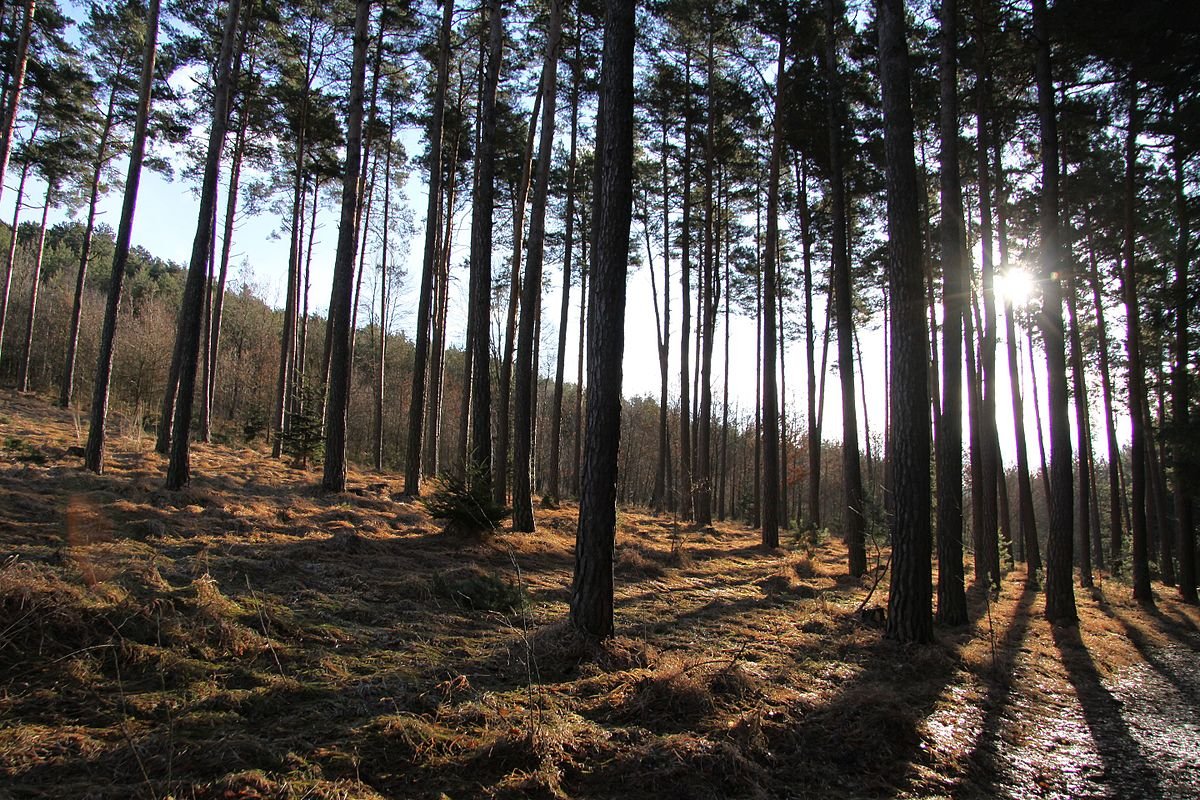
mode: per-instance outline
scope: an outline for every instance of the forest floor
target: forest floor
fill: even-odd
[[[619,637],[598,649],[581,646],[565,625],[576,509],[538,512],[539,533],[472,539],[445,535],[420,507],[397,501],[393,477],[352,471],[349,493],[332,497],[317,490],[318,478],[248,448],[197,445],[190,489],[163,490],[164,463],[139,432],[115,436],[107,474],[88,474],[72,451],[86,433],[77,419],[37,398],[0,393],[0,797],[110,798],[511,798],[1196,797],[1200,764],[1200,610],[1177,603],[1174,591],[1157,585],[1157,611],[1132,603],[1128,585],[1111,579],[1094,591],[1079,590],[1079,630],[1049,627],[1022,571],[1009,573],[999,594],[970,593],[971,623],[939,632],[934,646],[889,643],[856,612],[873,582],[844,577],[845,550],[837,540],[788,536],[783,549],[762,551],[755,532],[730,523],[700,532],[630,508],[619,513],[616,614]],[[885,603],[886,577],[870,602]]]

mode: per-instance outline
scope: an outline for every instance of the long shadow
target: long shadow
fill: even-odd
[[[1119,612],[1110,605],[1098,590],[1094,595],[1098,606],[1105,614],[1120,624],[1124,629],[1127,637],[1148,664],[1183,695],[1194,709],[1200,714],[1200,687],[1194,678],[1190,680],[1179,668],[1164,657],[1162,650],[1154,645],[1146,632],[1127,616]],[[1146,611],[1158,620],[1158,628],[1194,654],[1196,647],[1195,641],[1186,635],[1174,630],[1175,620],[1157,609]]]
[[[1052,626],[1052,634],[1067,674],[1082,708],[1084,717],[1106,770],[1106,783],[1118,791],[1119,796],[1146,798],[1150,800],[1164,796],[1158,773],[1141,749],[1122,716],[1121,704],[1104,685],[1090,654],[1081,639],[1078,628]]]
[[[997,657],[983,703],[984,717],[974,746],[967,760],[966,783],[981,797],[995,797],[1004,782],[1004,765],[1000,762],[996,748],[1004,718],[1004,713],[1013,690],[1015,664],[1028,631],[1031,611],[1037,591],[1026,582],[996,650]]]

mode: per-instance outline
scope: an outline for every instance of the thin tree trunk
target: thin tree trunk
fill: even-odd
[[[1146,427],[1141,400],[1146,394],[1140,343],[1140,321],[1136,281],[1135,236],[1136,168],[1137,145],[1136,141],[1141,119],[1139,110],[1137,81],[1131,77],[1128,88],[1129,96],[1128,129],[1125,142],[1124,225],[1122,291],[1127,321],[1128,390],[1132,433],[1130,448],[1131,476],[1132,557],[1133,599],[1149,604],[1154,603],[1150,582],[1147,540],[1146,491]]]
[[[1001,577],[999,542],[999,487],[1004,478],[1000,452],[997,418],[997,394],[998,378],[996,355],[998,335],[994,277],[992,213],[992,178],[988,160],[991,120],[988,115],[993,103],[990,57],[986,32],[990,20],[985,19],[984,3],[976,3],[977,20],[977,75],[976,106],[977,138],[976,145],[980,216],[981,260],[984,318],[981,328],[982,391],[980,412],[982,428],[980,432],[982,455],[983,528],[978,537],[988,552],[984,565],[991,571],[991,584],[999,589]]]
[[[1173,495],[1176,519],[1176,538],[1179,560],[1179,591],[1183,602],[1197,604],[1197,581],[1195,557],[1194,500],[1191,484],[1195,472],[1196,456],[1190,444],[1190,382],[1187,367],[1190,350],[1189,339],[1189,283],[1191,222],[1184,182],[1184,152],[1178,130],[1174,135],[1172,151],[1177,237],[1174,280],[1172,289],[1175,318],[1173,345],[1173,365],[1171,378]],[[1172,111],[1178,116],[1179,109],[1176,103]]]
[[[387,347],[388,293],[388,269],[391,184],[392,180],[392,159],[395,123],[394,110],[390,115],[385,158],[382,245],[380,255],[380,301],[379,346],[377,356],[377,370],[374,415],[374,458],[376,470],[383,472],[385,435],[384,424],[384,403]],[[415,457],[419,461],[419,452]]]
[[[312,59],[313,33],[310,29],[307,46],[305,68],[306,84],[296,136],[296,158],[293,177],[293,199],[291,217],[291,237],[289,253],[287,292],[280,341],[280,358],[271,431],[273,435],[272,457],[279,458],[282,453],[282,438],[287,424],[286,411],[290,403],[294,378],[293,372],[296,335],[296,307],[297,285],[300,279],[300,230],[304,204],[304,179],[307,124],[312,75]],[[326,318],[325,353],[329,352],[330,338],[332,334],[331,320]],[[314,193],[314,208],[318,194]]]
[[[804,276],[805,330],[805,351],[807,380],[808,442],[808,503],[810,527],[815,530],[821,527],[820,489],[821,479],[821,446],[817,404],[817,379],[815,367],[815,335],[814,320],[811,217],[808,193],[808,177],[805,157],[799,156],[800,217]]]
[[[428,367],[431,307],[433,303],[440,214],[452,215],[453,208],[442,209],[443,162],[442,158],[445,104],[449,78],[450,36],[453,22],[454,0],[447,0],[443,3],[441,24],[439,28],[437,79],[430,120],[429,178],[425,236],[420,289],[418,299],[417,322],[409,412],[404,494],[416,497],[420,492],[423,437],[437,432],[425,430],[426,390],[431,375]]]
[[[209,134],[200,198],[200,207],[187,278],[181,303],[175,351],[179,356],[178,386],[168,386],[167,396],[175,395],[171,445],[166,481],[167,489],[180,489],[190,480],[190,430],[200,346],[201,318],[205,287],[205,273],[209,260],[216,204],[221,156],[228,122],[233,54],[241,7],[241,0],[230,0],[227,9],[221,48],[217,63],[213,118]]]
[[[35,0],[26,0],[24,4],[23,24],[18,38],[13,68],[12,87],[7,96],[7,106],[3,108],[4,117],[0,134],[0,197],[2,197],[20,105],[22,91],[24,84],[35,12]]]
[[[25,336],[18,376],[18,391],[27,393],[30,388],[30,373],[32,350],[44,250],[47,227],[48,212],[52,204],[56,181],[52,180],[48,183],[45,195],[41,220],[31,273],[31,286]]]
[[[537,138],[537,124],[544,98],[544,80],[541,80],[535,95],[533,108],[528,129],[519,183],[514,192],[513,237],[513,249],[510,278],[510,293],[507,311],[503,354],[500,362],[498,390],[495,402],[497,416],[493,484],[494,501],[501,505],[507,503],[511,426],[512,381],[518,317],[522,292],[521,275],[525,214],[532,174],[533,147]]]
[[[15,264],[16,253],[19,237],[19,222],[24,199],[26,183],[31,166],[31,162],[27,159],[22,167],[13,213],[13,221],[10,228],[10,233],[5,265],[5,273],[2,291],[0,295],[0,352],[2,348],[9,306],[12,276]],[[36,134],[36,123],[33,132]]]
[[[132,228],[144,155],[151,103],[157,43],[160,0],[149,0],[137,114],[129,158],[120,220],[118,224],[112,269],[94,383],[85,460],[86,467],[97,474],[103,471],[106,434],[106,423],[112,365],[115,346],[115,332],[123,282],[129,253]]]
[[[76,361],[83,298],[86,276],[89,263],[103,168],[109,159],[108,146],[115,118],[115,110],[118,82],[115,78],[110,90],[89,189],[88,211],[81,248],[63,373],[60,389],[59,405],[65,408],[70,406],[73,399]],[[120,74],[121,68],[117,67],[116,72]]]
[[[571,93],[571,129],[567,170],[562,293],[558,335],[558,348],[553,403],[550,416],[551,436],[548,494],[552,502],[557,503],[561,497],[561,460],[562,414],[565,375],[567,330],[569,317],[572,260],[574,243],[575,192],[580,89],[582,70],[580,39],[577,34],[574,57],[571,63],[572,76]]]
[[[778,275],[777,271],[779,242],[778,216],[784,129],[783,108],[786,86],[787,31],[781,33],[777,66],[777,81],[768,174],[766,237],[763,256],[763,339],[762,344],[763,366],[762,413],[763,419],[762,448],[763,467],[761,516],[762,524],[762,545],[767,548],[779,547],[779,492],[781,470],[779,449],[780,435],[776,356]]]
[[[580,239],[581,259],[580,282],[581,280],[576,375],[574,449],[572,486],[576,497],[580,497],[582,473],[584,390],[584,368],[587,343],[588,247],[590,236],[588,229],[586,210],[583,210],[582,227]]]
[[[689,356],[691,315],[691,269],[690,246],[692,233],[691,214],[691,53],[690,44],[685,44],[685,87],[683,132],[684,142],[684,153],[681,168],[683,175],[682,197],[681,274],[680,396],[680,462],[682,474],[682,492],[683,504],[681,516],[685,520],[693,520],[695,515],[695,488],[693,478],[693,461]]]
[[[497,106],[496,99],[503,44],[503,27],[502,4],[496,0],[489,0],[485,5],[488,23],[488,48],[480,111],[480,138],[477,150],[478,170],[473,203],[470,252],[469,311],[473,321],[469,346],[472,352],[471,406],[472,432],[466,471],[472,487],[481,492],[493,485],[491,444],[490,327],[492,256],[492,222],[494,207]]]
[[[1040,473],[1042,480],[1044,493],[1048,504],[1051,494],[1051,484],[1050,471],[1047,463],[1043,423],[1041,411],[1041,396],[1038,385],[1036,363],[1034,355],[1035,345],[1032,327],[1027,332],[1027,351],[1031,389],[1031,400],[1034,413],[1040,464]]]
[[[557,68],[562,25],[562,0],[551,0],[542,79],[543,105],[537,165],[532,202],[528,246],[529,250],[521,302],[521,314],[514,376],[515,380],[513,468],[513,531],[532,532],[535,528],[532,505],[532,480],[537,370],[535,336],[540,309],[544,255],[546,206],[548,202],[550,170],[553,154],[557,92]]]
[[[1027,568],[1027,580],[1036,583],[1038,573],[1042,567],[1033,503],[1024,412],[1019,374],[1018,342],[1015,323],[1015,310],[1011,302],[1006,298],[1005,307],[1006,341],[1017,467],[1019,536]],[[997,193],[997,226],[1001,268],[1009,268],[1007,221],[1007,189],[1002,157],[1002,137],[999,125],[992,125],[992,144]]]
[[[1109,496],[1110,552],[1109,556],[1110,570],[1114,575],[1119,574],[1121,568],[1123,541],[1122,505],[1124,497],[1121,472],[1121,463],[1113,410],[1113,399],[1114,393],[1110,367],[1109,344],[1098,269],[1092,234],[1092,226],[1089,218],[1087,237],[1089,272],[1096,323],[1098,358],[1100,369],[1106,431]]]
[[[206,412],[210,415],[214,406],[216,382],[223,315],[223,307],[231,255],[237,208],[241,168],[244,155],[248,120],[245,112],[234,143],[226,204],[220,268],[212,307],[207,389],[208,393]],[[205,428],[210,424],[207,420],[203,423]]]
[[[1078,477],[1075,492],[1075,559],[1080,571],[1080,587],[1093,588],[1091,538],[1094,534],[1090,527],[1090,502],[1093,495],[1089,457],[1091,433],[1083,352],[1077,305],[1077,270],[1072,256],[1074,228],[1068,220],[1064,226],[1064,253],[1068,259],[1066,265],[1071,278],[1065,287],[1070,332],[1072,383],[1074,396],[1075,420],[1079,443],[1078,464]]]

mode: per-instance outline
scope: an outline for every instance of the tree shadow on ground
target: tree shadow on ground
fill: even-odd
[[[1006,778],[996,750],[1004,720],[1004,713],[1014,689],[1014,677],[1013,670],[1028,632],[1031,610],[1037,593],[1032,584],[1026,582],[996,650],[996,657],[987,692],[982,704],[985,714],[973,747],[966,761],[968,773],[964,777],[963,788],[969,790],[974,797],[995,797]]]
[[[1130,615],[1121,613],[1110,604],[1099,589],[1092,593],[1101,611],[1121,625],[1127,637],[1150,666],[1179,691],[1200,716],[1200,686],[1197,682],[1197,678],[1175,664],[1162,647],[1155,645],[1149,632]],[[1144,611],[1156,620],[1158,629],[1194,656],[1197,645],[1195,638],[1180,630],[1177,621],[1156,608],[1148,608]]]
[[[1105,783],[1115,789],[1120,796],[1154,799],[1164,797],[1157,772],[1131,733],[1122,715],[1122,705],[1105,686],[1090,654],[1082,640],[1077,626],[1068,627],[1052,626],[1052,633],[1068,678],[1074,689],[1093,740],[1105,767]]]

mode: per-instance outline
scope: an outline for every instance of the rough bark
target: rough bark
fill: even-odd
[[[1049,31],[1046,22],[1046,0],[1033,0],[1033,34],[1037,44],[1036,76],[1040,130],[1042,174],[1039,221],[1041,248],[1043,295],[1041,324],[1046,355],[1050,436],[1051,481],[1049,525],[1046,559],[1046,618],[1055,623],[1072,623],[1077,617],[1073,587],[1073,474],[1065,341],[1062,308],[1063,281],[1069,268],[1062,257],[1059,229],[1059,160],[1056,107],[1050,53]]]
[[[885,139],[888,231],[888,280],[893,312],[891,320],[891,343],[892,379],[890,397],[893,433],[891,446],[893,503],[894,511],[890,521],[893,550],[886,633],[887,637],[901,641],[924,642],[932,640],[932,597],[929,464],[930,458],[927,330],[924,313],[924,290],[910,89],[910,74],[903,0],[878,0],[879,57]]]
[[[959,171],[959,135],[957,73],[957,0],[940,0],[941,47],[940,68],[940,174],[941,214],[940,227],[943,285],[943,325],[941,414],[937,442],[940,451],[937,463],[937,620],[945,625],[961,625],[967,621],[963,565],[963,470],[962,389],[964,316],[969,288],[961,183]]]
[[[779,492],[780,480],[778,388],[776,378],[777,333],[776,300],[778,292],[779,196],[784,129],[783,106],[786,91],[785,70],[787,47],[787,32],[780,34],[775,103],[767,184],[766,237],[763,256],[763,388],[762,392],[763,432],[762,436],[763,474],[761,516],[761,540],[764,547],[775,548],[779,546]]]
[[[574,573],[570,604],[570,619],[573,626],[590,637],[603,638],[613,635],[613,555],[616,519],[615,492],[620,425],[622,361],[624,346],[624,316],[629,233],[632,203],[634,2],[630,0],[606,0],[604,46],[597,125],[597,193],[595,199],[595,241],[588,338],[588,423]]]
[[[841,392],[843,427],[842,461],[845,538],[848,548],[848,573],[855,577],[866,572],[864,498],[860,463],[857,414],[854,390],[852,281],[848,244],[848,216],[844,172],[843,112],[835,33],[843,18],[836,0],[825,0],[826,36],[825,69],[829,86],[827,106],[830,152],[830,189],[833,221],[832,250],[832,288],[836,312],[838,364]],[[906,145],[893,141],[897,137],[903,138],[905,125],[908,132],[907,159],[912,165],[914,183],[910,198],[907,186],[889,186],[889,209],[893,192],[901,192],[897,201],[902,204],[912,201],[914,221],[916,209],[915,167],[912,150],[912,117],[909,101],[908,57],[902,8],[900,20],[890,19],[895,10],[889,0],[879,4],[880,19],[901,27],[889,29],[889,53],[899,61],[880,68],[891,81],[891,111],[904,117],[893,119],[896,128],[890,129],[889,156],[900,158],[899,152],[892,152],[893,146],[903,149]],[[904,224],[898,219],[893,222],[889,215],[889,231],[893,224]],[[889,170],[902,167],[892,164],[889,158]],[[909,255],[896,253],[894,258],[901,259]],[[886,47],[882,32],[879,46]],[[920,244],[918,239],[915,252],[920,256]],[[896,174],[897,181],[906,179]]]
[[[329,379],[326,390],[325,419],[325,457],[322,486],[328,492],[343,492],[346,486],[346,434],[350,387],[352,298],[358,235],[357,214],[361,184],[365,74],[371,0],[357,0],[348,104],[346,149],[339,223],[328,322],[330,332],[329,363]]]

